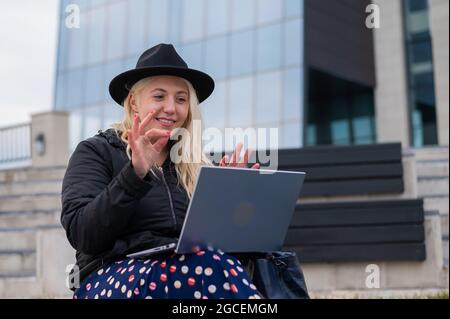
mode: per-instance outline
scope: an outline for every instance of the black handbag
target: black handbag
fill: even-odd
[[[252,281],[262,295],[268,299],[310,299],[304,276],[296,255],[294,252],[271,252],[255,258],[250,259],[253,266],[252,276]]]

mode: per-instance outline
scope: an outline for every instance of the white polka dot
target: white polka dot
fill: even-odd
[[[110,298],[112,294],[112,290],[109,290],[107,294],[107,297]]]
[[[233,260],[229,259],[227,259],[227,261],[230,265],[234,265],[234,264]]]
[[[104,271],[105,270],[101,269],[97,272],[98,275],[102,275]]]
[[[247,279],[243,278],[242,282],[247,286],[249,286],[249,281],[248,283]]]
[[[124,268],[121,272],[122,275],[126,272],[127,268]]]
[[[251,297],[250,295],[248,299],[255,299],[255,298],[252,294]]]
[[[181,272],[184,274],[187,274],[189,270],[190,269],[186,266],[184,266],[181,268]]]
[[[226,281],[223,285],[224,290],[229,291],[230,289],[230,284],[227,282]]]
[[[145,284],[145,279],[140,279],[140,286],[146,285]]]
[[[114,283],[115,279],[116,278],[111,278],[110,282],[108,283],[111,285]]]
[[[99,282],[96,282],[95,286],[93,287],[96,288],[99,286]]]
[[[195,273],[198,275],[201,275],[203,271],[203,268],[201,266],[197,266],[195,269]]]
[[[204,270],[204,274],[207,276],[211,276],[213,273],[213,272],[212,268],[208,267]]]
[[[120,283],[118,280],[115,285],[115,289],[118,289],[119,285],[120,287]]]
[[[174,287],[177,289],[181,288],[181,282],[177,280],[177,281],[174,282]]]
[[[181,262],[185,260],[185,255],[181,255],[179,259],[180,263]]]
[[[106,289],[104,289],[102,290],[100,295],[103,296],[106,294]]]
[[[133,265],[129,267],[128,270],[130,272],[134,270],[135,266]]]
[[[152,260],[148,259],[144,261],[144,264],[147,264]]]
[[[224,270],[225,279],[226,278],[230,277],[229,276],[229,275],[228,271]]]
[[[152,299],[152,296],[146,296],[145,299]]]
[[[210,251],[214,251],[214,248],[210,245],[208,245],[207,250]]]
[[[132,294],[132,291],[130,290],[128,290],[127,294],[127,298],[131,298]]]
[[[216,291],[216,286],[214,285],[210,285],[208,288],[209,293],[214,294]]]
[[[244,271],[242,267],[238,266],[236,268],[239,272],[243,272]]]
[[[199,291],[195,291],[194,296],[196,299],[200,299],[202,297],[200,292]]]
[[[250,284],[250,288],[254,290],[257,290],[256,286],[254,284]]]
[[[139,271],[140,275],[141,274],[146,271],[146,267],[141,267]]]
[[[152,268],[150,267],[146,272],[147,276],[149,274]]]
[[[165,286],[165,292],[167,295],[168,291],[168,286]]]
[[[124,293],[125,293],[127,289],[126,285],[123,285],[121,289],[121,292]]]
[[[128,263],[128,265],[132,264],[134,261],[134,259],[130,259]]]
[[[99,295],[97,293],[94,298],[95,299],[99,299]]]
[[[220,255],[224,255],[224,252],[222,250],[218,249],[217,251]]]
[[[109,266],[105,273],[108,273],[110,271],[110,267]]]
[[[261,299],[261,297],[257,294],[254,295],[255,299]]]
[[[112,277],[112,275],[108,277],[107,279],[108,283],[111,279]]]

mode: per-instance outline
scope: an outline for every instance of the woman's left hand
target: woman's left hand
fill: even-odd
[[[239,161],[239,155],[241,152],[243,145],[242,143],[239,143],[236,148],[231,157],[231,161],[228,156],[229,155],[225,155],[220,162],[219,166],[222,167],[232,167],[247,168],[248,160],[252,152],[252,148],[248,148],[244,154],[243,158]],[[259,169],[261,164],[257,163],[256,163],[250,168],[253,169]]]

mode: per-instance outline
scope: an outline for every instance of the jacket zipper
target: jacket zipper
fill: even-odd
[[[166,188],[169,199],[172,216],[172,217],[174,224],[174,229],[176,232],[177,226],[177,222],[173,204],[172,197],[169,187],[164,176],[164,172],[162,167],[158,167],[161,173],[163,182]]]

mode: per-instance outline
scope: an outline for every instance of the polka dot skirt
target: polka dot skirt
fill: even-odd
[[[157,299],[258,299],[262,297],[251,282],[238,259],[218,251],[200,251],[194,254],[149,257],[148,259],[132,259],[128,258],[108,265],[89,275],[75,292],[73,298],[78,299]]]

